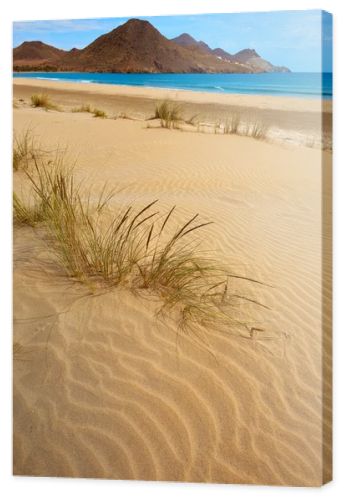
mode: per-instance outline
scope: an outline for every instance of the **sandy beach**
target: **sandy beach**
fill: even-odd
[[[316,99],[254,95],[228,94],[221,94],[180,90],[161,89],[86,83],[73,83],[24,78],[14,78],[14,98],[21,97],[30,100],[30,96],[34,93],[46,91],[58,102],[63,106],[71,107],[87,103],[105,110],[112,116],[123,113],[138,119],[144,119],[151,116],[156,102],[165,99],[173,100],[181,105],[187,118],[197,115],[200,122],[205,123],[218,123],[229,119],[232,114],[238,114],[247,121],[260,121],[270,128],[268,134],[273,141],[290,144],[315,145],[320,146],[322,140],[326,149],[332,149],[331,127],[332,123],[332,101]]]
[[[331,433],[331,360],[330,356],[331,272],[331,200],[328,189],[331,184],[331,102],[324,102],[322,120],[320,100],[214,94],[89,84],[77,84],[14,78],[14,133],[17,137],[30,129],[44,152],[64,148],[75,167],[76,178],[98,192],[105,182],[118,193],[111,202],[112,209],[133,204],[143,206],[158,198],[158,210],[165,212],[176,204],[175,222],[180,225],[195,214],[214,223],[202,229],[203,247],[237,274],[255,281],[235,280],[231,282],[237,294],[265,304],[267,308],[250,306],[245,310],[258,332],[252,339],[208,327],[201,340],[179,330],[172,317],[164,320],[156,315],[161,297],[150,297],[124,286],[101,292],[68,277],[55,259],[43,226],[14,225],[14,474],[21,475],[318,486],[331,478],[331,448],[323,445]],[[198,114],[201,124],[222,121],[235,112],[270,126],[267,140],[211,132],[187,125],[170,131],[147,119],[153,115],[156,101],[169,98],[180,104],[185,118]],[[30,95],[45,91],[60,108],[60,112],[30,107]],[[94,118],[92,114],[71,112],[72,108],[88,103],[107,112],[108,119]],[[23,171],[14,172],[14,191],[25,191],[27,180]],[[326,149],[321,148],[322,126]]]

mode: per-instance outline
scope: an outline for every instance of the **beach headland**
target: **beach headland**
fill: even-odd
[[[21,140],[29,130],[36,149],[48,166],[57,151],[64,151],[66,161],[74,164],[75,185],[86,184],[89,190],[88,202],[94,202],[105,184],[116,193],[110,201],[110,213],[129,206],[143,207],[156,200],[161,214],[176,206],[171,223],[177,229],[197,213],[202,221],[214,221],[202,229],[202,251],[232,269],[232,275],[252,280],[233,278],[225,295],[233,291],[253,328],[249,337],[236,335],[232,326],[221,330],[210,327],[188,334],[174,318],[157,315],[163,298],[133,286],[130,280],[106,290],[67,274],[43,223],[14,225],[14,474],[23,475],[316,486],[329,479],[331,450],[322,440],[331,431],[329,381],[330,359],[323,354],[323,342],[330,337],[331,294],[322,284],[322,273],[329,284],[331,269],[329,236],[331,228],[331,151],[321,148],[319,141],[323,122],[328,136],[331,119],[331,102],[324,102],[324,120],[320,120],[320,100],[212,94],[21,79],[14,79],[14,137]],[[261,139],[225,132],[219,126],[236,113],[254,122],[261,122],[280,135]],[[156,103],[167,98],[180,105],[185,122],[168,130],[154,119]],[[14,174],[14,191],[20,196],[30,195],[27,175],[17,164]],[[30,106],[32,94],[48,94],[54,109]],[[108,118],[94,117],[95,108],[106,113]],[[197,114],[201,125],[186,123]],[[322,396],[322,373],[324,369],[326,394]],[[91,112],[74,110],[89,104]],[[328,239],[322,241],[323,228]]]

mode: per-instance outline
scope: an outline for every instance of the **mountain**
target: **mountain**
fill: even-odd
[[[171,40],[175,42],[175,43],[185,47],[194,51],[201,50],[217,57],[221,60],[238,64],[246,68],[250,69],[250,72],[289,72],[290,70],[283,66],[275,66],[265,60],[253,49],[244,49],[235,54],[231,54],[220,48],[212,49],[204,42],[195,40],[192,36],[185,33]]]
[[[240,51],[234,55],[235,60],[248,65],[252,67],[260,72],[289,72],[289,69],[283,66],[274,66],[269,62],[261,58],[257,52],[253,49],[245,49]]]
[[[181,46],[186,47],[190,47],[190,48],[199,44],[192,36],[187,33],[184,33],[175,38],[171,39],[171,41]]]
[[[33,41],[29,42],[24,42],[13,50],[13,60],[15,65],[22,66],[28,66],[42,65],[52,63],[59,60],[65,53],[65,51],[44,43],[40,41]]]
[[[147,21],[132,19],[108,33],[99,37],[89,45],[77,53],[67,53],[59,60],[59,69],[74,71],[142,73],[196,73],[241,72],[236,64],[232,64],[205,53],[196,53],[167,39]]]
[[[40,70],[89,72],[153,73],[252,73],[262,71],[261,58],[257,55],[259,61],[255,60],[254,55],[249,57],[250,62],[243,62],[242,57],[238,59],[221,49],[212,49],[204,42],[198,42],[186,32],[173,40],[168,39],[146,20],[131,19],[110,32],[99,37],[83,49],[73,49],[65,51],[40,42],[24,42],[13,50],[13,68],[18,71],[31,69]],[[276,68],[264,60],[266,71]]]
[[[205,42],[201,41],[197,41],[190,35],[186,33],[184,33],[179,36],[175,38],[171,39],[171,41],[177,44],[186,48],[199,50],[200,51],[206,53],[212,54],[213,53],[210,48]]]
[[[223,59],[235,61],[235,60],[234,56],[224,50],[220,48],[215,48],[217,49],[213,49],[213,53],[218,56],[222,58]]]

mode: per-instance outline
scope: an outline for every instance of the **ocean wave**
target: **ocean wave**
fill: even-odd
[[[60,81],[61,79],[62,78],[46,77],[37,76],[36,79],[45,80],[49,80]]]

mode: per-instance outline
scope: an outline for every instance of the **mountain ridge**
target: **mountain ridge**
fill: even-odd
[[[26,41],[17,47],[13,49],[13,70],[18,71],[38,70],[57,71],[99,72],[130,73],[256,73],[264,71],[282,71],[282,67],[277,67],[262,59],[254,50],[248,49],[238,52],[243,56],[239,58],[221,49],[212,49],[203,41],[198,42],[186,32],[171,40],[164,36],[148,21],[136,19],[130,19],[125,23],[97,38],[87,46],[81,49],[62,50],[39,41]],[[283,71],[289,71],[286,67]]]
[[[261,57],[254,49],[246,48],[234,54],[231,54],[221,48],[212,49],[204,42],[195,40],[191,35],[184,33],[174,38],[173,37],[172,41],[187,48],[190,48],[194,50],[203,50],[203,51],[214,55],[224,60],[249,66],[256,72],[289,72],[289,69],[283,66],[275,66]]]

